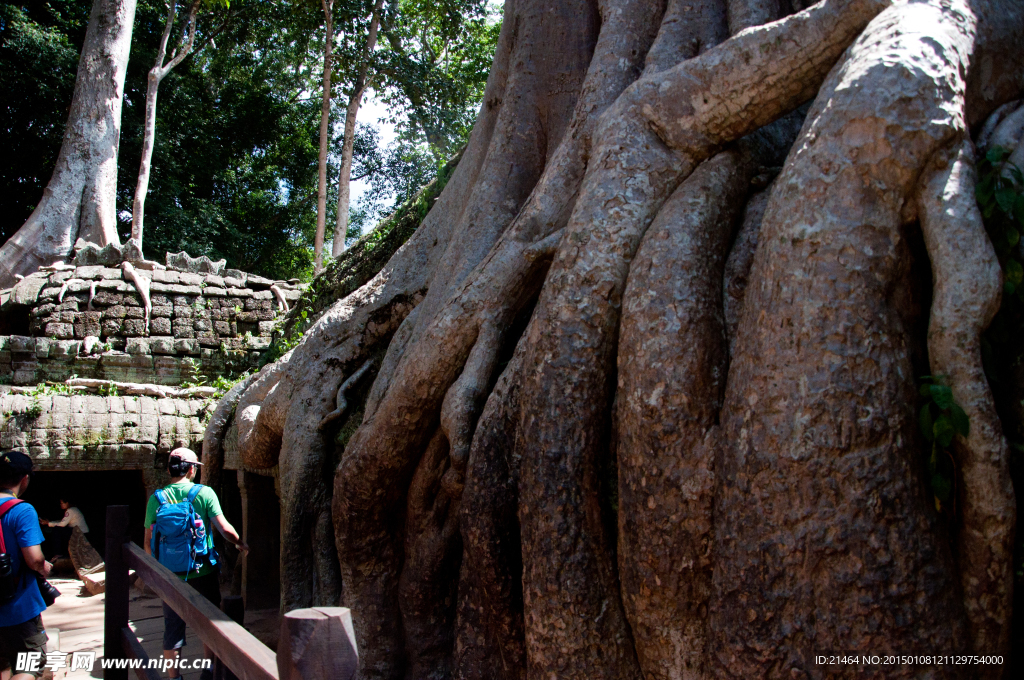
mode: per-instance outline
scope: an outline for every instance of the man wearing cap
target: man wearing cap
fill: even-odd
[[[196,512],[202,519],[205,528],[208,549],[213,555],[213,537],[209,527],[213,526],[241,552],[248,552],[248,546],[243,543],[235,529],[224,517],[217,495],[211,487],[203,486],[194,499],[193,506]],[[167,468],[172,481],[162,489],[170,503],[179,503],[187,500],[197,469],[201,464],[194,452],[186,448],[177,448],[169,455]],[[178,575],[215,605],[220,607],[219,565],[206,562],[195,571]],[[163,609],[165,624],[163,643],[163,654],[166,659],[177,659],[185,642],[185,622],[165,602]],[[151,554],[151,538],[160,502],[155,494],[149,498],[145,519],[145,551]],[[167,667],[169,678],[179,677],[178,668]],[[201,675],[202,680],[213,676],[207,668]],[[211,658],[211,652],[206,648],[206,657]]]
[[[0,523],[3,539],[3,552],[10,556],[13,576],[18,580],[13,598],[0,604],[0,677],[9,677],[6,668],[14,669],[18,653],[40,652],[45,656],[46,634],[43,628],[41,614],[46,608],[33,571],[47,577],[52,565],[44,559],[41,547],[43,540],[37,513],[31,504],[15,500],[27,490],[33,461],[26,455],[16,451],[0,451]],[[31,680],[41,674],[41,664],[38,671],[17,673],[11,680]]]

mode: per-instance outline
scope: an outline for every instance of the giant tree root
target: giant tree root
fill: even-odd
[[[143,304],[145,331],[148,335],[152,306],[150,294],[150,280],[138,275],[134,267],[131,263],[126,261],[121,266],[124,272],[124,276],[134,285],[140,296]]]
[[[743,34],[731,49],[713,49],[683,65],[694,64],[688,71],[677,67],[643,81],[607,115],[601,150],[594,157],[613,159],[620,148],[633,150],[591,181],[590,199],[585,188],[575,208],[592,241],[604,233],[604,219],[596,219],[587,201],[600,201],[600,185],[618,192],[620,179],[629,176],[658,178],[655,192],[637,204],[640,212],[616,210],[623,220],[634,220],[632,248],[670,189],[715,145],[758,128],[810,97],[829,66],[880,5],[868,2],[852,2],[810,11],[781,24]],[[516,264],[514,257],[525,248],[506,238],[484,261],[475,280],[470,280],[456,299],[405,352],[379,408],[354,437],[335,484],[335,516],[340,546],[344,546],[347,602],[365,611],[380,635],[397,635],[397,627],[384,627],[397,608],[383,603],[394,597],[392,573],[398,568],[398,553],[385,519],[400,497],[387,501],[379,490],[401,485],[426,443],[423,432],[440,407],[441,397],[459,375],[488,312],[500,327],[514,307],[495,314],[492,308],[478,306],[477,300],[497,296],[507,300],[519,300],[516,290],[531,271]],[[621,610],[600,587],[587,594],[597,606],[580,611],[568,624],[596,620],[598,627],[609,625],[620,632],[602,637],[602,647],[612,640],[626,640]],[[682,118],[692,135],[685,140],[666,135],[670,144],[688,150],[688,160],[679,163],[649,131],[648,122],[661,132],[677,129],[680,112],[673,109],[674,103],[686,102],[697,92],[707,92],[709,105]],[[587,663],[571,652],[559,659],[531,659],[534,668],[586,667]],[[806,51],[787,48],[772,37],[772,31],[792,36],[792,44],[821,46],[816,58],[808,59]],[[390,655],[398,647],[396,639],[376,638],[370,648]],[[391,665],[379,665],[375,657],[368,664],[367,676],[391,674]],[[737,97],[752,103],[739,115],[727,115]],[[535,648],[557,650],[566,645],[538,639]],[[616,672],[616,663],[600,662],[594,670]],[[536,440],[527,448],[537,454],[548,446]],[[611,290],[621,286],[625,271],[610,280]],[[611,357],[593,365],[593,375],[598,375]],[[757,48],[764,42],[782,45],[766,52]],[[590,286],[572,294],[590,300]],[[578,396],[583,402],[602,403],[582,392]],[[609,650],[626,660],[633,652]],[[588,552],[595,546],[589,538],[581,538]],[[694,90],[672,90],[680,82]],[[765,79],[758,67],[777,75]],[[543,477],[546,472],[535,467],[531,473]],[[529,369],[528,381],[541,378]],[[615,570],[609,565],[604,572],[610,577]],[[555,286],[574,282],[554,280]],[[541,545],[525,539],[524,546]],[[521,220],[524,230],[532,224]],[[600,292],[592,297],[606,299]]]
[[[234,410],[238,427],[238,445],[242,459],[248,467],[258,469],[267,469],[276,465],[281,444],[283,427],[280,423],[281,408],[264,407],[268,398],[277,388],[283,374],[287,371],[292,354],[288,353],[275,363],[264,366],[251,380],[239,396],[233,398],[234,404],[230,404],[226,394],[218,406]],[[219,445],[219,440],[223,437],[224,427],[210,432],[211,444]],[[272,420],[268,415],[272,413],[279,417]]]
[[[809,120],[773,190],[746,294],[722,417],[723,447],[715,509],[714,593],[710,619],[712,672],[721,677],[818,677],[824,671],[813,663],[814,651],[844,649],[855,639],[859,648],[886,650],[966,649],[948,549],[943,546],[921,482],[908,330],[890,298],[905,285],[909,257],[901,226],[920,171],[936,150],[963,134],[962,100],[965,83],[949,75],[967,73],[973,14],[964,3],[951,12],[932,2],[894,5],[875,19],[829,78],[808,115]],[[886,669],[887,677],[913,677],[916,669]]]
[[[626,11],[610,2],[603,10],[609,21],[594,50],[591,69],[579,95],[575,118],[547,165],[547,169],[527,205],[473,274],[439,313],[425,307],[389,380],[393,384],[350,442],[349,451],[338,472],[335,484],[335,519],[339,545],[343,547],[347,603],[368,613],[374,629],[356,628],[363,647],[372,650],[363,671],[365,677],[395,677],[399,663],[400,633],[394,618],[398,610],[392,585],[400,565],[399,534],[387,518],[399,508],[404,487],[426,444],[424,438],[435,418],[442,418],[442,401],[472,355],[471,369],[453,391],[441,423],[455,439],[451,484],[459,487],[466,463],[467,433],[483,403],[478,387],[491,381],[495,355],[503,344],[504,330],[530,297],[546,266],[546,257],[525,257],[532,244],[542,242],[565,222],[580,180],[590,132],[597,120],[593,110],[606,108],[632,79],[654,30],[643,22],[658,11],[648,3],[629,2],[637,11]],[[507,302],[496,309],[485,301],[495,295]],[[528,50],[531,36],[518,36]],[[507,16],[503,26],[512,27],[512,17]],[[481,349],[472,353],[479,337]],[[528,12],[533,4],[523,3]]]
[[[912,333],[903,317],[909,271],[904,224],[915,219],[918,176],[934,153],[965,134],[964,100],[991,102],[967,108],[973,124],[1020,88],[1009,71],[991,64],[965,85],[973,59],[985,60],[986,40],[973,40],[974,0],[926,0],[901,4],[876,19],[826,83],[771,197],[741,304],[724,407],[716,414],[726,356],[721,304],[726,212],[740,210],[742,199],[684,215],[704,250],[664,227],[673,209],[664,205],[702,162],[813,97],[832,65],[886,0],[830,0],[770,25],[752,29],[759,3],[778,13],[786,3],[730,1],[728,18],[736,37],[709,49],[723,30],[722,4],[669,2],[663,17],[658,3],[618,0],[573,5],[588,19],[560,48],[570,52],[558,88],[528,67],[539,41],[578,26],[543,2],[509,2],[486,104],[459,173],[424,225],[380,276],[323,317],[287,360],[252,384],[238,407],[249,422],[243,455],[265,455],[282,467],[285,540],[298,557],[287,567],[324,585],[287,584],[285,606],[331,595],[330,551],[303,557],[324,546],[331,452],[318,425],[335,407],[338,388],[390,341],[366,406],[364,422],[346,447],[334,480],[333,515],[346,602],[355,610],[363,677],[633,678],[674,676],[689,659],[693,673],[729,677],[818,677],[825,671],[807,661],[813,649],[955,649],[963,619],[952,563],[920,484],[913,413]],[[689,373],[667,358],[674,380],[658,396],[691,399],[649,404],[656,390],[638,367],[677,350],[632,298],[643,299],[644,268],[713,269],[711,286],[692,273],[671,282],[691,286],[669,313],[685,323],[675,341],[695,349]],[[618,453],[622,458],[622,550],[616,561],[607,447],[617,355],[624,366]],[[697,416],[674,423],[686,440],[677,456],[657,448],[653,465],[636,456],[648,409]],[[662,507],[702,478],[705,482],[678,512],[688,537],[711,536],[709,561],[677,572],[654,553],[697,560],[702,554],[659,527],[674,520]],[[506,370],[501,369],[517,317],[534,314]],[[754,245],[750,237],[729,280],[739,283]],[[687,7],[697,7],[706,25],[683,25]],[[654,589],[667,583],[693,594],[676,599]],[[735,174],[720,185],[728,196],[741,192]],[[554,87],[555,105],[528,92]],[[669,470],[700,472],[674,485]],[[628,309],[619,348],[620,313]],[[711,436],[717,414],[723,437]]]
[[[639,674],[619,598],[611,547],[601,522],[596,467],[605,438],[619,306],[629,263],[642,235],[669,194],[715,146],[762,127],[795,108],[813,93],[830,66],[880,6],[852,3],[833,8],[828,2],[788,19],[748,31],[672,69],[642,79],[629,88],[604,117],[586,179],[537,308],[538,323],[527,358],[520,435],[516,448],[523,456],[520,504],[524,560],[524,591],[530,676],[628,678]],[[805,45],[821,50],[808,55]]]
[[[481,415],[472,446],[461,510],[461,530],[464,546],[462,569],[459,581],[459,604],[455,658],[456,676],[462,680],[519,680],[525,677],[526,665],[523,612],[521,545],[517,513],[519,469],[514,447],[519,416],[519,392],[522,376],[524,344],[520,344],[493,390]]]
[[[982,365],[980,336],[999,309],[1002,277],[994,249],[988,239],[974,195],[975,181],[971,143],[967,140],[937,154],[922,177],[918,200],[922,229],[934,272],[935,288],[928,334],[929,355],[933,374],[947,376],[956,401],[969,416],[970,432],[955,447],[963,488],[961,508],[962,527],[958,533],[957,550],[964,601],[973,649],[979,653],[1008,655],[1013,582],[1012,565],[1016,503],[1009,471],[1009,451]],[[1000,678],[1002,668],[979,669],[978,677]]]
[[[224,459],[222,443],[225,434],[234,418],[238,401],[255,377],[250,375],[236,384],[222,397],[210,418],[204,433],[202,454],[203,472],[203,483],[209,485],[220,493]]]
[[[454,641],[454,626],[457,579],[452,577],[458,573],[462,549],[458,536],[458,523],[461,489],[448,488],[443,481],[451,463],[447,438],[439,429],[431,440],[409,486],[405,528],[404,563],[398,587],[406,649],[406,664],[405,677],[409,680],[442,680],[451,677],[451,658]]]
[[[632,265],[625,292],[618,353],[619,377],[615,414],[619,481],[619,573],[624,607],[632,629],[644,678],[701,678],[706,638],[705,624],[711,585],[711,512],[718,413],[725,384],[727,358],[721,299],[722,271],[737,212],[748,190],[749,174],[738,151],[727,151],[702,164],[670,197],[648,230]]]

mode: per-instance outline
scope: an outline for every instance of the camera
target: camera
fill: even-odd
[[[43,576],[36,574],[37,583],[42,597],[46,607],[51,607],[54,603],[57,597],[61,595],[60,591],[46,580]]]
[[[17,590],[17,581],[10,554],[6,553],[0,553],[0,604],[4,604],[12,599]]]

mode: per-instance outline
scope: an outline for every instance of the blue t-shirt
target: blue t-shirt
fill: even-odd
[[[2,527],[4,544],[11,557],[15,575],[19,582],[19,587],[13,600],[0,605],[0,627],[17,625],[34,618],[46,609],[36,581],[36,573],[23,564],[21,548],[42,544],[44,539],[40,527],[37,512],[30,503],[22,502],[7,510],[0,521]],[[5,505],[9,500],[10,496],[0,496],[0,505]]]

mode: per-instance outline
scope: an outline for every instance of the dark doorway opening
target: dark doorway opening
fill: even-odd
[[[42,519],[58,521],[65,515],[58,502],[64,496],[74,506],[81,510],[90,529],[88,540],[100,554],[104,553],[105,537],[106,505],[128,505],[130,521],[129,530],[132,541],[142,546],[144,533],[143,524],[147,499],[141,470],[119,470],[115,471],[46,471],[34,473],[23,499],[33,505]],[[44,536],[49,537],[49,530],[44,527]]]
[[[8,303],[0,314],[0,335],[8,336],[13,335],[26,336],[30,336],[31,307],[27,305],[16,305],[12,303]]]
[[[248,610],[279,608],[280,601],[280,504],[275,488],[274,478],[243,471],[238,471],[238,486],[241,493],[242,523],[243,535],[251,550],[245,559],[242,577],[242,593]]]

